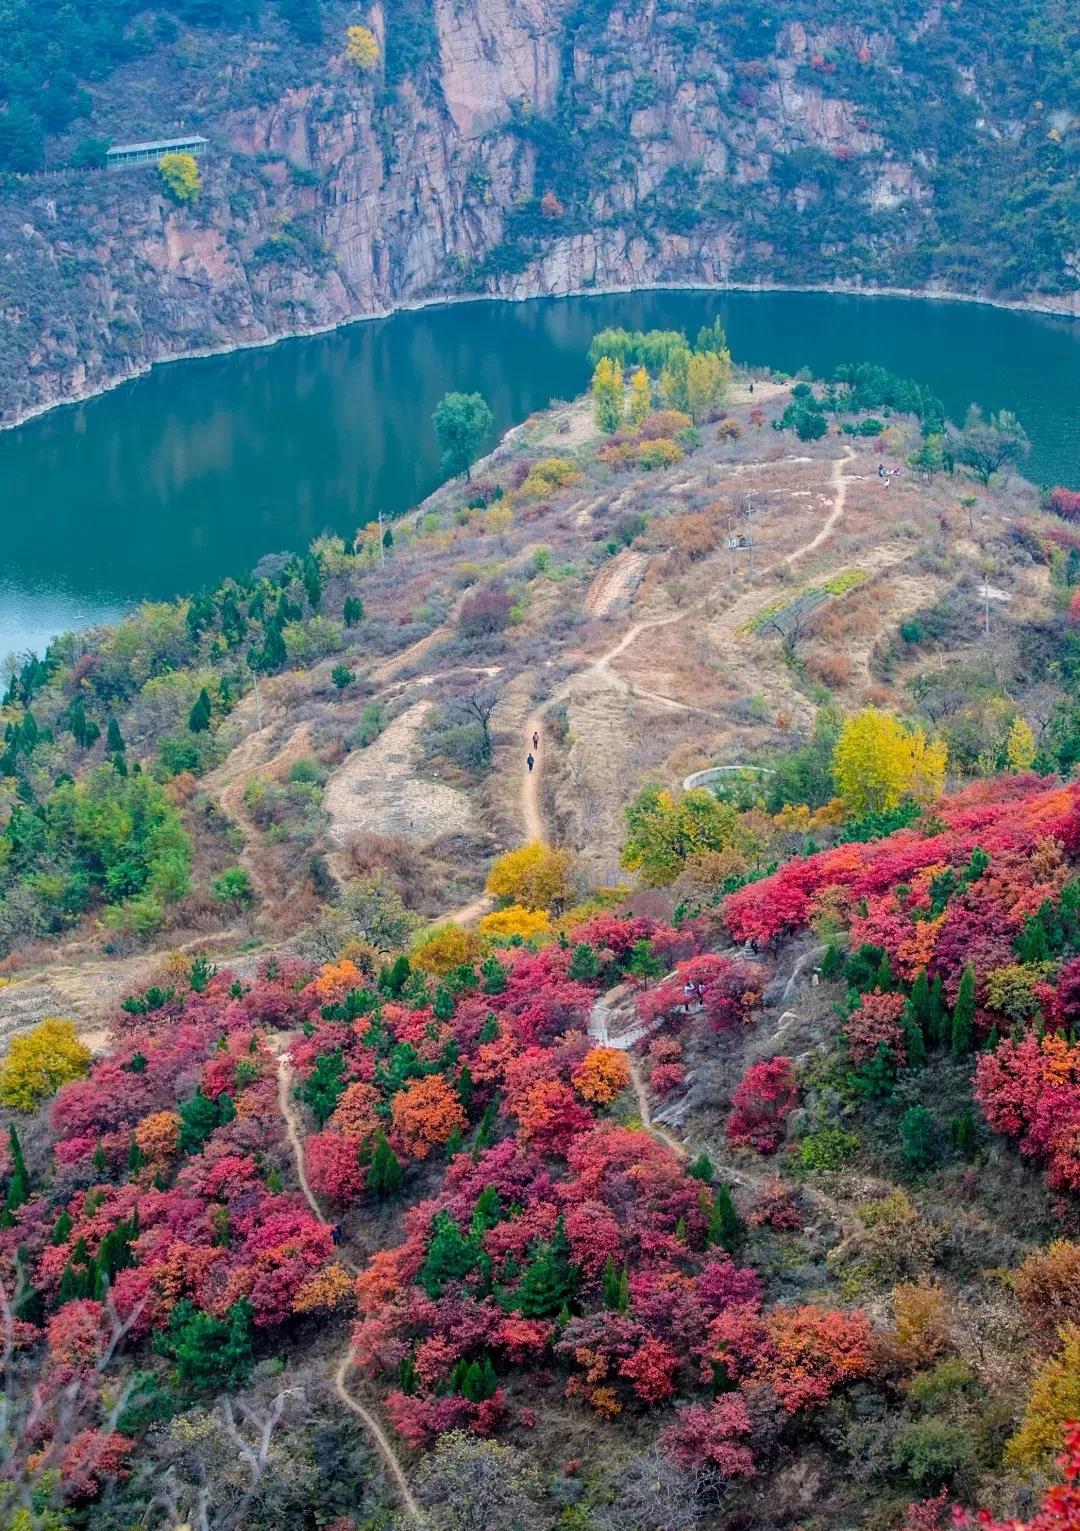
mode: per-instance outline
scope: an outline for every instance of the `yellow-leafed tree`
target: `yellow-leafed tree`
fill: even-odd
[[[875,708],[866,708],[845,721],[832,758],[836,786],[848,812],[857,815],[888,811],[908,798],[927,803],[942,794],[948,753],[943,741],[928,741],[921,728],[907,728],[896,716]]]
[[[40,1102],[57,1091],[65,1082],[87,1076],[91,1055],[89,1049],[77,1039],[74,1022],[49,1017],[26,1035],[14,1038],[0,1068],[0,1104],[22,1111],[33,1111]]]
[[[675,880],[690,859],[707,852],[719,852],[734,848],[741,851],[744,837],[740,814],[732,805],[719,802],[714,794],[704,789],[694,789],[679,795],[654,785],[644,788],[626,808],[628,836],[622,850],[621,863],[627,870],[638,872],[645,883],[651,886],[666,886]]]
[[[192,155],[185,153],[168,153],[163,156],[158,163],[159,172],[163,183],[170,196],[180,204],[192,203],[198,199],[202,186],[196,159]]]
[[[1064,1424],[1080,1418],[1080,1327],[1071,1322],[1060,1330],[1061,1349],[1038,1368],[1034,1376],[1027,1406],[1020,1428],[1006,1446],[1006,1461],[1030,1468],[1046,1462],[1064,1445]]]
[[[415,948],[411,956],[412,963],[434,977],[443,977],[461,966],[474,963],[482,956],[483,944],[476,934],[454,924],[447,924],[432,932]]]
[[[554,933],[548,916],[543,910],[529,909],[518,903],[493,912],[481,918],[477,928],[480,934],[497,939],[510,939],[516,937],[528,942],[542,942],[550,939]]]
[[[634,425],[639,425],[648,417],[652,408],[651,385],[645,368],[640,366],[631,374],[630,386],[629,419]]]
[[[591,385],[595,423],[600,430],[606,433],[613,433],[621,422],[623,410],[623,384],[621,367],[618,362],[602,356],[595,367]]]
[[[1007,741],[1007,762],[1009,770],[1015,773],[1021,773],[1030,770],[1034,762],[1036,753],[1034,735],[1030,725],[1019,715],[1012,724]]]
[[[498,899],[533,910],[560,910],[568,906],[574,897],[573,877],[573,856],[569,851],[546,846],[537,841],[503,855],[493,862],[487,882],[487,891]]]
[[[354,25],[347,28],[346,35],[346,60],[363,72],[368,73],[374,70],[379,60],[379,48],[375,36],[368,27],[361,25]]]
[[[706,351],[693,353],[689,359],[686,382],[689,410],[695,423],[701,423],[723,402],[730,381],[732,369],[730,354],[726,351],[719,353]]]

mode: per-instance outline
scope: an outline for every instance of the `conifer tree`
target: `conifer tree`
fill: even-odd
[[[707,1232],[707,1243],[721,1247],[731,1254],[735,1252],[745,1232],[745,1226],[736,1209],[728,1186],[722,1183],[715,1191]]]
[[[605,1259],[601,1274],[603,1299],[605,1307],[612,1309],[618,1309],[620,1278],[620,1272],[613,1258],[610,1254]]]
[[[925,1041],[923,1031],[916,1016],[913,1003],[909,1001],[902,1015],[902,1024],[905,1032],[906,1050],[906,1060],[909,1067],[920,1067],[925,1060]]]
[[[483,992],[487,995],[496,995],[502,993],[506,987],[506,972],[503,966],[495,956],[488,956],[481,965],[481,976]]]
[[[188,728],[193,733],[205,732],[209,729],[212,718],[212,705],[207,689],[203,686],[189,713],[188,720]]]
[[[575,982],[592,983],[600,974],[601,964],[599,956],[594,947],[587,943],[578,943],[573,950],[567,970],[567,977]]]
[[[653,953],[651,945],[647,940],[641,939],[634,944],[628,965],[628,972],[643,983],[662,976],[664,972],[664,963]]]
[[[501,1199],[496,1186],[486,1185],[475,1203],[470,1226],[471,1232],[478,1237],[488,1230],[496,1226],[502,1217]]]
[[[714,1167],[710,1158],[706,1152],[702,1152],[691,1164],[688,1171],[689,1175],[707,1185],[711,1185],[714,1177]]]
[[[457,1078],[456,1086],[457,1094],[467,1113],[472,1105],[474,1090],[472,1075],[469,1065],[465,1063],[461,1068]]]
[[[968,964],[961,979],[953,1012],[951,1034],[951,1049],[953,1057],[959,1060],[969,1055],[974,1046],[975,993],[976,984],[974,967]]]
[[[925,967],[919,971],[914,981],[910,997],[910,1005],[913,1017],[921,1029],[926,1040],[932,1040],[931,1016],[931,1000],[929,980]]]
[[[377,1197],[385,1198],[395,1195],[400,1189],[403,1178],[402,1165],[380,1129],[375,1136],[371,1162],[366,1181],[367,1188]]]
[[[944,1045],[948,1035],[948,1014],[944,999],[942,978],[939,974],[934,977],[930,992],[930,1018],[928,1040],[932,1040],[937,1045]]]
[[[419,1283],[431,1299],[439,1297],[447,1284],[464,1278],[478,1265],[481,1251],[473,1239],[462,1234],[454,1220],[445,1212],[438,1212],[432,1222],[433,1235],[429,1244],[426,1258],[417,1278]]]
[[[30,1180],[21,1145],[14,1123],[8,1128],[9,1149],[11,1161],[11,1168],[2,1210],[0,1214],[0,1226],[5,1228],[13,1226],[15,1221],[14,1214],[15,1210],[29,1199],[30,1191]]]
[[[499,1096],[495,1095],[485,1109],[478,1126],[473,1148],[473,1158],[474,1162],[478,1161],[481,1153],[490,1145],[493,1135],[499,1107]]]
[[[539,1241],[534,1256],[523,1272],[518,1289],[513,1298],[513,1306],[526,1317],[544,1317],[556,1314],[573,1296],[576,1286],[576,1269],[571,1265],[569,1248],[561,1215],[550,1241]]]

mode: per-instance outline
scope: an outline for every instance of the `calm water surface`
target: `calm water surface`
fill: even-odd
[[[80,406],[61,408],[0,437],[0,654],[39,649],[59,630],[112,618],[141,598],[169,598],[252,566],[263,553],[301,549],[326,528],[348,533],[383,510],[392,516],[415,503],[439,482],[438,455],[429,415],[447,389],[480,390],[490,402],[499,433],[553,397],[572,397],[588,382],[585,354],[592,333],[605,326],[686,328],[721,317],[737,361],[792,371],[804,365],[823,376],[843,360],[868,360],[929,383],[959,420],[970,402],[1017,410],[1034,444],[1026,472],[1038,483],[1080,485],[1080,323],[959,303],[798,293],[735,294],[659,291],[585,298],[452,305],[409,313],[267,348],[169,366]]]

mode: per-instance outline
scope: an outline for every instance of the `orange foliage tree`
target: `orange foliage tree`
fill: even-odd
[[[395,1135],[404,1151],[412,1158],[426,1160],[432,1149],[445,1143],[456,1130],[463,1131],[467,1125],[467,1116],[457,1095],[440,1075],[431,1075],[414,1081],[394,1096],[392,1107],[392,1122]]]
[[[599,1047],[591,1050],[573,1073],[573,1084],[583,1099],[595,1105],[607,1106],[631,1083],[631,1072],[625,1053],[609,1047]]]

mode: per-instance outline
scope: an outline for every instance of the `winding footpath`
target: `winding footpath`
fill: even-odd
[[[594,675],[609,683],[630,690],[630,683],[610,669],[612,662],[629,649],[643,633],[685,621],[713,600],[712,592],[681,612],[635,622],[613,647],[570,677],[549,699],[529,715],[524,726],[526,753],[533,752],[536,766],[523,777],[520,807],[527,842],[547,843],[540,803],[544,745],[543,724],[546,711],[571,693],[575,681]],[[338,1363],[334,1376],[334,1388],[342,1403],[359,1418],[375,1444],[397,1490],[405,1515],[414,1525],[423,1526],[424,1516],[410,1489],[406,1473],[390,1439],[372,1412],[349,1390],[348,1381],[354,1361],[351,1343]],[[296,1168],[297,1181],[309,1206],[321,1222],[329,1222],[308,1182],[300,1125],[292,1100],[292,1069],[287,1053],[278,1060],[278,1102]],[[640,1068],[630,1051],[641,1032],[633,1032],[616,1040],[608,1040],[604,1024],[605,1042],[627,1052],[633,1089],[642,1127],[684,1161],[693,1156],[690,1148],[654,1122]],[[855,455],[849,450],[832,464],[833,503],[829,515],[816,536],[783,560],[790,565],[817,550],[829,537],[844,514],[848,484],[842,469]],[[481,897],[451,913],[449,919],[465,924],[483,913],[489,901]],[[704,714],[706,710],[652,692],[638,691],[647,698],[683,710]],[[753,1184],[753,1178],[729,1167],[724,1171],[735,1184]],[[541,735],[540,747],[533,749],[533,734]],[[355,1273],[355,1264],[345,1256],[342,1261]]]
[[[334,1373],[335,1390],[342,1403],[358,1417],[374,1442],[395,1485],[406,1516],[416,1525],[424,1525],[423,1514],[411,1491],[405,1471],[391,1441],[375,1416],[349,1389],[348,1380],[354,1361],[350,1342]],[[312,1190],[307,1177],[300,1125],[292,1099],[293,1072],[287,1055],[280,1055],[278,1062],[278,1104],[294,1159],[299,1186],[313,1213],[323,1223],[329,1222]],[[357,1266],[350,1260],[343,1257],[343,1262],[355,1275]]]
[[[524,727],[526,754],[531,750],[533,733],[540,733],[543,747],[543,719],[548,710],[570,695],[579,681],[593,677],[625,691],[634,690],[635,694],[672,708],[711,717],[718,716],[705,709],[637,687],[611,669],[612,662],[626,652],[643,633],[682,623],[715,600],[715,593],[711,592],[679,612],[635,622],[611,648],[571,676],[540,706],[529,715]],[[846,446],[843,457],[833,459],[830,474],[832,505],[824,523],[814,537],[781,560],[781,564],[793,565],[818,549],[828,540],[845,513],[848,483],[844,470],[857,454]],[[537,749],[534,771],[526,771],[522,786],[521,813],[527,842],[547,842],[539,806],[544,755]],[[760,577],[771,573],[775,565],[759,570]]]

